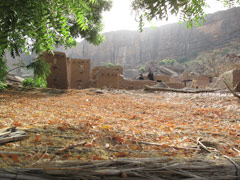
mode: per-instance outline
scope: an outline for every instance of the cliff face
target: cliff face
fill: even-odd
[[[104,43],[97,47],[87,43],[86,41],[79,43],[77,47],[67,51],[67,55],[71,57],[84,58],[90,58],[94,66],[95,65],[101,65],[109,63],[119,64],[125,66],[134,66],[138,64],[143,64],[147,61],[154,61],[161,60],[165,58],[178,58],[191,55],[191,54],[215,49],[216,48],[227,46],[228,43],[233,40],[240,40],[240,8],[234,8],[232,9],[211,14],[206,17],[206,23],[200,27],[187,30],[185,24],[177,24],[179,23],[161,26],[155,29],[147,28],[141,33],[137,31],[120,31],[105,33],[106,39]]]

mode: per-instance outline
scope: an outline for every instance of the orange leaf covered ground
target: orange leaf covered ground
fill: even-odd
[[[84,90],[70,90],[63,92],[51,90],[45,92],[37,91],[0,91],[0,128],[13,127],[15,126],[26,131],[30,137],[24,140],[10,143],[0,146],[0,163],[9,166],[34,166],[37,162],[59,160],[93,160],[138,157],[142,158],[151,157],[186,158],[199,157],[214,157],[224,155],[232,157],[239,156],[240,152],[240,113],[239,102],[230,94],[209,93],[199,94],[187,94],[162,92],[154,93],[146,93],[142,91],[104,91],[104,93],[99,93],[94,89],[88,89]],[[197,143],[198,138],[213,153],[208,153],[200,149]],[[13,152],[13,154],[4,154],[4,152]]]

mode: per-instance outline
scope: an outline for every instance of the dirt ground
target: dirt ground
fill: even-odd
[[[8,143],[3,143],[0,147],[0,161],[1,167],[33,167],[42,162],[61,160],[81,160],[85,161],[94,160],[126,158],[137,158],[166,157],[170,159],[189,158],[193,158],[197,157],[214,159],[225,155],[229,157],[236,157],[240,155],[240,104],[238,99],[229,94],[211,93],[189,94],[161,92],[149,93],[143,91],[109,90],[86,89],[84,90],[25,90],[17,90],[0,91],[0,129],[15,127],[26,132],[28,137],[22,140]]]

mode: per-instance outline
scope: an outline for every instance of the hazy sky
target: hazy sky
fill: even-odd
[[[103,32],[106,32],[120,30],[137,30],[138,28],[138,24],[135,20],[134,15],[131,15],[131,8],[130,6],[131,0],[113,0],[113,6],[110,12],[104,12],[103,16],[104,18],[104,28]],[[221,3],[219,3],[214,0],[207,0],[207,1],[211,6],[211,8],[209,8],[205,11],[208,13],[216,12],[217,11],[222,10],[224,9]],[[160,22],[153,22],[154,27],[155,26],[159,26],[165,24],[176,22],[178,22],[178,21],[177,17],[173,16],[174,17],[170,17],[168,22],[164,21]],[[146,27],[150,27],[152,25],[147,23]]]

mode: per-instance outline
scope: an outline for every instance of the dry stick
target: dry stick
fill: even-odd
[[[0,144],[4,144],[10,142],[21,140],[29,137],[27,136],[29,135],[22,135],[18,136],[8,137],[0,139]]]
[[[179,171],[175,170],[170,170],[166,169],[170,172],[173,172],[174,174],[178,174],[183,176],[193,178],[204,179],[204,180],[206,179],[199,176],[193,174],[189,172],[182,170],[177,170]]]
[[[240,150],[239,150],[235,148],[232,149],[234,150],[240,154]]]
[[[160,146],[165,146],[162,144],[151,142],[136,141],[132,141],[132,142],[138,144],[136,143],[141,144],[149,145]],[[168,147],[176,149],[185,149],[190,150],[194,148],[186,148],[182,147],[172,146],[169,145]]]
[[[168,91],[173,92],[188,93],[203,93],[210,92],[214,92],[219,89],[211,89],[207,90],[209,89],[199,90],[187,90],[181,89],[167,88],[153,87],[146,85],[144,89],[144,90],[149,91]]]
[[[231,89],[228,83],[224,80],[223,81],[226,86],[234,96],[238,98],[240,101],[240,95],[239,95]]]
[[[209,151],[205,145],[200,142],[202,141],[198,140],[197,141],[197,142],[203,149],[209,153],[211,153],[211,151]]]
[[[1,139],[5,137],[10,135],[12,133],[10,132],[2,132],[4,133],[0,133],[0,139]]]
[[[86,144],[86,141],[82,141],[82,142],[75,144],[73,144],[67,147],[62,148],[56,151],[58,152],[55,153],[61,153],[74,148],[75,147]]]
[[[42,160],[47,153],[48,152],[48,148],[47,148],[44,154],[35,162],[30,165],[32,166],[36,164]]]
[[[206,146],[202,143],[201,142],[199,137],[197,140],[195,140],[191,138],[192,140],[196,142],[196,143],[200,145],[200,147],[201,147],[206,151],[209,153],[210,153],[212,152],[208,150]]]
[[[227,156],[222,156],[227,159],[233,164],[234,164],[235,168],[236,168],[236,172],[237,180],[240,180],[240,166],[234,161],[229,157]]]
[[[13,155],[24,155],[24,153],[22,152],[14,152],[4,151],[0,151],[0,154]]]

